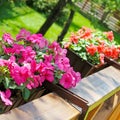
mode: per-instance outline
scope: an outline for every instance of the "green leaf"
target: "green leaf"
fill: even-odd
[[[24,99],[24,100],[28,100],[28,99],[30,95],[30,89],[29,91],[27,88],[23,89],[22,94],[22,95]]]
[[[10,82],[10,81],[6,76],[5,79],[4,85],[6,89],[9,88]]]
[[[9,87],[11,89],[16,89],[17,87],[18,86],[14,83],[12,81]]]
[[[25,89],[25,85],[23,84],[19,86],[17,86],[17,90],[18,89],[22,91]]]

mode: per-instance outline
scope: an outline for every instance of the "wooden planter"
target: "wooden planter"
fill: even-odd
[[[109,65],[106,63],[100,66],[96,65],[94,65],[90,63],[89,62],[84,60],[74,52],[68,49],[67,52],[67,57],[69,58],[70,62],[70,64],[76,72],[80,72],[81,74],[81,76],[82,78],[91,74],[97,72],[102,69],[103,69]]]
[[[0,114],[2,114],[11,110],[12,109],[24,104],[33,100],[34,99],[38,98],[43,95],[43,94],[45,90],[42,86],[41,88],[33,89],[31,92],[31,94],[28,100],[26,101],[23,99],[21,95],[16,96],[18,97],[12,98],[13,105],[11,106],[5,106],[3,102],[1,100],[0,103]]]

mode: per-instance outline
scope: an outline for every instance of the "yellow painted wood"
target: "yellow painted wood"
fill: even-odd
[[[92,120],[101,108],[103,105],[103,103],[101,104],[95,108],[91,111],[89,113],[87,117],[87,120]]]
[[[113,98],[112,104],[113,102],[112,108],[114,109],[118,103],[119,96],[117,95],[119,94],[115,94]]]
[[[120,102],[115,108],[110,115],[107,120],[120,120]]]

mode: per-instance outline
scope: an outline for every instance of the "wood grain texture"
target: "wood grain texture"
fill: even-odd
[[[0,120],[77,120],[80,114],[81,113],[72,106],[64,100],[57,95],[53,93],[50,93],[38,99],[34,100],[33,101],[19,107],[12,110],[11,111],[4,114],[0,115]]]
[[[105,99],[109,98],[111,96],[116,93],[117,89],[116,91],[117,88],[120,89],[120,70],[117,69],[111,66],[109,67],[108,67],[98,72],[87,77],[82,79],[82,81],[78,84],[77,85],[75,88],[70,89],[71,92],[83,98],[89,102],[88,105],[91,106],[95,103],[99,101],[100,100],[101,100],[105,97],[106,97]],[[101,101],[102,102],[105,100]]]
[[[120,120],[120,104],[118,104],[114,110],[112,112],[107,120]]]

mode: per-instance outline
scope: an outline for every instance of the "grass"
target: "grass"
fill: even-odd
[[[41,25],[44,23],[45,19],[44,17],[32,9],[28,7],[25,5],[21,6],[12,4],[6,4],[0,7],[0,37],[4,32],[8,32],[10,33],[14,36],[16,35],[21,28],[26,28],[26,29],[31,31],[32,33],[37,32]]]
[[[13,4],[4,3],[4,5],[0,6],[0,35],[1,37],[4,32],[8,32],[15,36],[21,28],[24,28],[32,32],[32,33],[36,33],[44,22],[45,20],[45,19],[42,14],[39,13],[29,7],[25,5],[19,5],[19,3],[15,5],[15,4],[11,3]],[[110,29],[108,29],[97,22],[98,21],[94,19],[90,20],[86,18],[82,15],[77,12],[76,12],[74,16],[73,20],[67,33],[65,37],[65,39],[69,37],[70,33],[76,31],[83,26],[89,27],[90,28],[104,31],[108,31]],[[53,41],[57,39],[58,36],[62,30],[62,26],[60,26],[55,23],[50,27],[50,28],[45,35],[45,36],[49,41]],[[119,41],[120,35],[118,33],[114,33],[115,37],[115,40],[120,43],[120,39]]]

